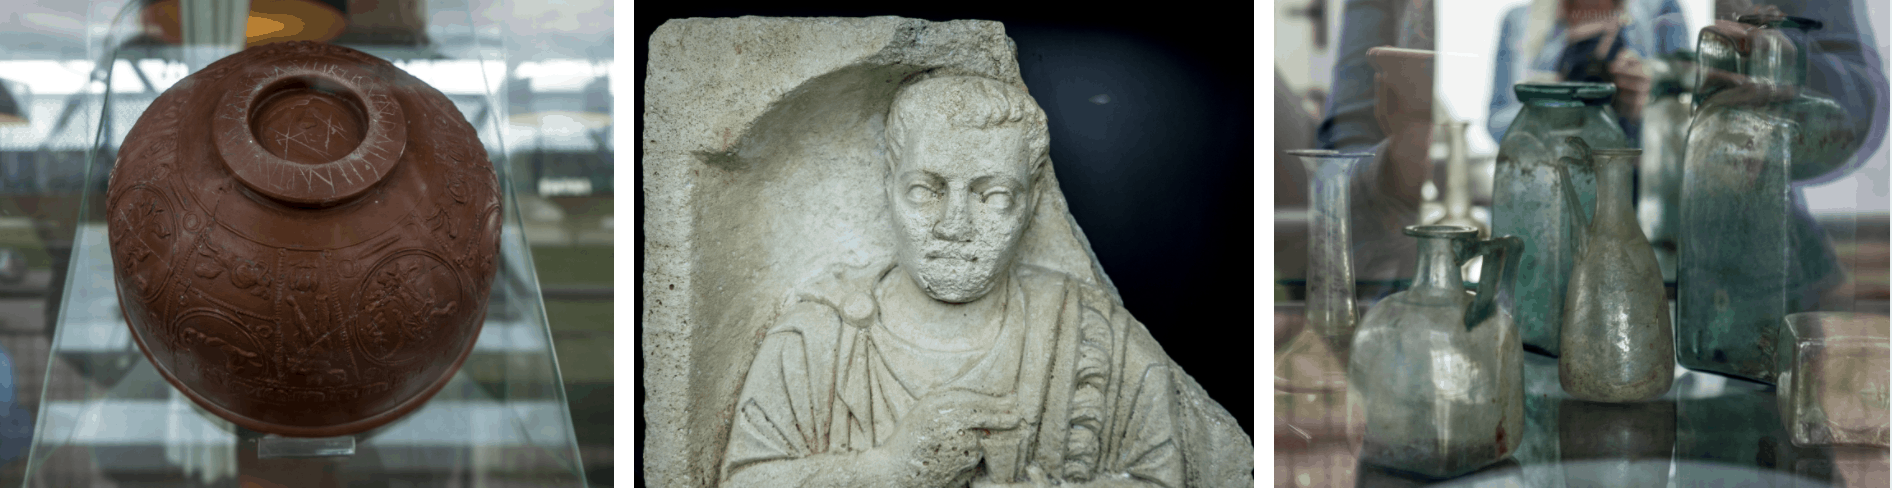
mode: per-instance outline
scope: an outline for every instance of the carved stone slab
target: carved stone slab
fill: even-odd
[[[892,304],[879,287],[905,280],[899,249],[914,239],[896,232],[887,130],[889,110],[903,90],[925,84],[956,87],[950,96],[1028,100],[1011,43],[1000,23],[968,20],[937,22],[900,18],[744,18],[669,20],[650,38],[640,176],[645,194],[640,331],[644,359],[645,475],[652,486],[712,486],[726,484],[902,486],[978,482],[1006,484],[1107,484],[1113,478],[1142,480],[1128,483],[1203,486],[1252,486],[1252,443],[1236,422],[1173,363],[1123,305],[1069,211],[1050,162],[1005,202],[1028,199],[1034,204],[998,275],[1013,284],[1001,301],[1007,327],[995,342],[1020,349],[1004,361],[990,383],[972,383],[973,391],[988,388],[1022,425],[982,432],[978,467],[944,480],[877,478],[881,470],[921,461],[864,458],[897,445],[888,433],[912,430],[908,407],[884,408],[874,416],[865,405],[905,402],[884,386],[858,383],[848,359],[877,358],[892,342],[883,329],[897,327]],[[815,452],[862,458],[864,464],[811,476],[797,463]],[[903,389],[929,404],[944,390]],[[965,190],[943,184],[918,196]],[[784,382],[785,400],[765,393]]]

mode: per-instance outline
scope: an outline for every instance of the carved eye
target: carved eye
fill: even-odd
[[[983,195],[982,201],[990,207],[1001,209],[1007,209],[1011,206],[1012,200],[1012,194],[1007,190],[1000,189],[989,191]]]
[[[922,203],[930,202],[938,197],[938,193],[926,186],[918,184],[908,187],[907,197],[910,201]]]

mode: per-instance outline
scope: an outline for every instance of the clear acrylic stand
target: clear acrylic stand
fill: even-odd
[[[356,437],[351,435],[321,438],[306,438],[286,437],[271,434],[261,436],[257,441],[257,458],[262,459],[294,458],[339,457],[351,456],[355,454],[356,446]]]

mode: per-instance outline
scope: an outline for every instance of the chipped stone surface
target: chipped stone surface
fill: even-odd
[[[1044,118],[1019,76],[1014,46],[998,22],[868,18],[744,18],[671,20],[652,34],[646,80],[641,176],[645,195],[642,334],[646,481],[654,486],[862,484],[872,486],[993,484],[1056,485],[1128,483],[1201,486],[1252,486],[1252,443],[1234,419],[1173,362],[1123,304],[1076,225],[1041,146]],[[897,93],[916,87],[936,88],[909,105],[951,114],[900,125],[911,138],[896,138],[886,130]],[[917,440],[966,450],[962,457],[917,460]],[[950,121],[974,117],[997,99],[1002,120],[982,129]],[[935,177],[916,186],[901,169]]]

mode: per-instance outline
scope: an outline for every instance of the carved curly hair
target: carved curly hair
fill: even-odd
[[[952,127],[976,129],[1017,126],[1024,131],[1034,181],[1048,159],[1048,133],[1045,113],[1026,90],[993,79],[967,76],[942,76],[917,81],[901,89],[893,101],[887,117],[885,142],[889,155],[888,166],[896,167],[905,149],[908,122],[925,118],[944,118]]]

